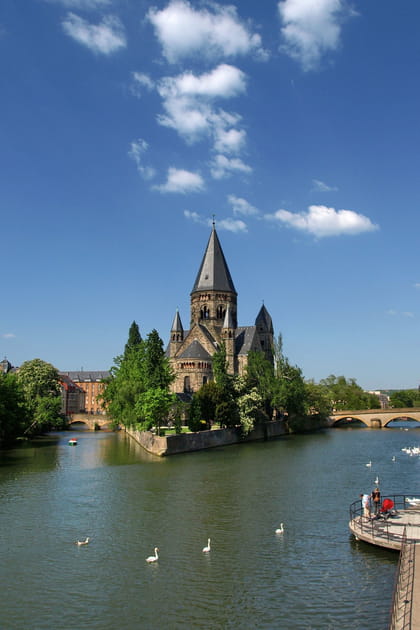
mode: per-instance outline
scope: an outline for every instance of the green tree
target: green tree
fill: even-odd
[[[320,381],[320,385],[326,389],[331,402],[332,410],[359,410],[373,408],[379,408],[380,404],[379,399],[365,392],[356,382],[353,378],[347,379],[343,376],[336,377],[335,375],[332,375]]]
[[[10,441],[22,434],[28,424],[29,417],[22,386],[21,386],[15,373],[10,373],[6,374],[0,373],[0,443]]]
[[[277,341],[274,345],[275,367],[275,389],[273,399],[274,407],[283,414],[287,414],[289,418],[289,424],[294,419],[301,418],[307,415],[308,407],[305,385],[301,369],[296,366],[292,366],[283,351],[283,346],[282,337],[280,334]]]
[[[249,352],[248,357],[248,361],[246,369],[246,386],[248,390],[252,389],[256,389],[261,400],[261,408],[265,414],[265,420],[271,419],[273,414],[273,400],[276,387],[275,381],[274,366],[266,357],[262,352]]]
[[[401,390],[390,393],[390,403],[392,407],[397,408],[410,408],[420,406],[420,395],[418,390],[414,389],[409,389],[405,390]]]
[[[137,324],[134,320],[130,327],[129,332],[128,339],[124,351],[124,358],[128,357],[131,351],[136,351],[140,347],[142,342],[142,338]]]
[[[332,404],[327,390],[321,385],[316,383],[312,380],[305,382],[306,396],[309,414],[313,416],[317,416],[323,419],[328,418],[332,412]]]
[[[136,414],[139,419],[139,428],[144,431],[150,430],[151,426],[156,426],[158,435],[160,435],[162,421],[168,418],[170,408],[175,402],[175,395],[170,393],[166,390],[161,388],[150,388],[139,395],[135,406]]]
[[[102,396],[103,404],[107,409],[116,424],[122,424],[126,426],[133,426],[139,422],[144,427],[151,423],[150,411],[155,405],[157,416],[150,426],[158,426],[162,419],[160,414],[164,406],[165,397],[161,392],[167,392],[169,385],[172,381],[173,375],[163,349],[163,343],[155,329],[143,341],[141,338],[137,325],[134,321],[130,328],[128,338],[123,355],[117,356],[110,371],[111,375],[107,382]],[[153,392],[149,396],[144,396],[149,390]]]
[[[215,420],[219,423],[221,427],[229,427],[236,426],[239,422],[239,415],[234,384],[234,379],[228,372],[228,363],[226,355],[226,349],[225,344],[221,344],[220,348],[213,354],[213,372],[216,384],[219,392],[215,412]]]
[[[162,340],[155,329],[147,336],[145,344],[144,371],[145,385],[146,389],[155,388],[167,389],[173,380],[174,376],[170,367],[169,361],[165,354]]]
[[[189,407],[188,420],[188,426],[189,430],[193,432],[200,431],[203,426],[201,422],[202,418],[201,401],[199,396],[195,392],[192,397],[191,402]]]
[[[40,359],[34,359],[23,363],[18,372],[18,380],[22,387],[27,407],[31,416],[31,425],[27,427],[26,432],[35,432],[44,431],[56,427],[61,427],[64,421],[60,415],[61,399],[61,387],[59,373],[57,369],[52,365]]]

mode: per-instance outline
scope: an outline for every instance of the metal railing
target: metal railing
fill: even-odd
[[[350,504],[350,519],[361,533],[367,535],[373,539],[387,540],[389,542],[401,542],[403,536],[403,532],[397,534],[394,527],[394,531],[390,531],[391,526],[395,526],[395,521],[392,520],[392,511],[390,517],[368,518],[363,515],[363,508],[360,499]],[[386,499],[390,499],[394,502],[393,511],[397,512],[400,510],[408,510],[409,504],[406,499],[412,497],[420,500],[420,495],[414,495],[400,494],[398,495],[387,495],[382,497],[382,501]]]
[[[389,630],[409,630],[412,625],[412,606],[414,590],[415,555],[416,543],[406,537],[406,529],[404,529],[401,548],[394,585],[393,598],[390,616]]]

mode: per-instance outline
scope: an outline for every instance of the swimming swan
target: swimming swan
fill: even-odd
[[[278,527],[275,531],[276,534],[282,534],[284,532],[284,528],[283,523],[281,523],[279,529]]]
[[[86,545],[88,544],[90,539],[89,538],[88,536],[85,540],[86,541],[79,541],[79,540],[75,543],[79,546]]]
[[[207,553],[211,551],[210,542],[211,542],[209,537],[208,539],[207,546],[205,546],[202,550],[202,552]]]
[[[154,556],[149,556],[147,559],[146,557],[146,562],[151,563],[156,562],[158,559],[158,553],[159,549],[157,547],[153,549],[155,554]]]
[[[372,466],[372,462],[370,460],[366,465],[367,467],[371,467]]]

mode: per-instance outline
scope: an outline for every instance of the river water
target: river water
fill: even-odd
[[[420,432],[413,430],[333,429],[311,435],[289,436],[274,441],[240,445],[160,459],[150,455],[124,433],[56,433],[14,450],[0,451],[0,627],[4,630],[38,630],[232,629],[379,630],[387,627],[398,554],[356,541],[348,531],[348,507],[364,491],[370,492],[378,474],[382,493],[419,493],[420,457],[409,457],[401,448],[420,444]],[[160,559],[155,565],[144,562],[157,545]],[[208,555],[201,552],[210,536],[212,550]],[[90,544],[79,547],[74,542],[90,536]],[[78,446],[69,447],[68,438],[78,436]],[[285,524],[283,535],[274,534],[281,521]]]

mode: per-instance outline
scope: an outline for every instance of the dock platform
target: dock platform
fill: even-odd
[[[386,518],[368,518],[362,515],[361,501],[354,502],[350,508],[350,517],[349,528],[356,538],[371,544],[400,552],[399,560],[394,589],[389,630],[420,630],[420,500],[419,496],[410,498],[405,495],[396,495],[389,497],[394,503],[394,508]]]

